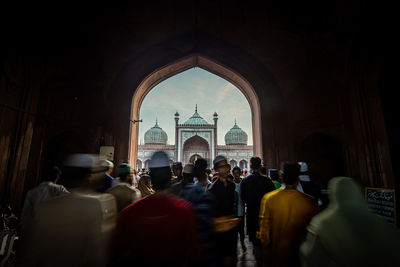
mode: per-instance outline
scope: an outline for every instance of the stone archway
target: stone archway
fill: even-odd
[[[142,169],[142,161],[138,159],[137,160],[136,169]]]
[[[229,165],[230,163],[232,169],[234,167],[237,166],[237,161],[233,160],[230,160]]]
[[[151,89],[164,80],[172,76],[196,66],[200,67],[225,79],[236,86],[244,95],[249,103],[252,115],[253,148],[254,150],[252,154],[262,156],[262,149],[263,147],[261,129],[261,110],[258,96],[249,82],[237,73],[217,62],[200,54],[195,53],[170,64],[153,72],[140,83],[134,94],[131,107],[131,121],[139,119],[140,108],[145,96],[149,93]],[[136,160],[137,154],[138,143],[137,141],[139,128],[137,123],[131,123],[130,131],[129,152],[129,161]],[[190,160],[188,158],[183,160]]]
[[[144,168],[147,169],[149,168],[149,164],[150,160],[149,159],[145,161],[144,164]]]
[[[191,162],[191,159],[194,159],[195,155],[205,159],[209,161],[210,159],[210,147],[208,142],[203,138],[197,135],[196,135],[184,141],[182,152],[183,155],[180,157],[183,159],[183,163],[185,164]]]
[[[243,159],[243,161],[242,159],[239,163],[239,167],[242,169],[247,168],[245,169],[249,168],[247,166],[247,161]]]

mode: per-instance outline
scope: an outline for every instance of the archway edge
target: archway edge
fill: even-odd
[[[142,102],[147,94],[158,84],[167,79],[175,75],[194,67],[200,67],[225,79],[237,87],[243,94],[246,98],[250,106],[252,118],[253,148],[253,154],[262,157],[262,150],[263,146],[262,141],[261,112],[259,98],[250,82],[238,73],[225,66],[221,63],[199,53],[194,53],[177,60],[167,65],[155,70],[144,79],[142,81],[134,92],[131,105],[131,120],[138,119]],[[136,162],[138,145],[137,139],[138,137],[138,124],[132,123],[130,128],[129,141],[129,162]]]

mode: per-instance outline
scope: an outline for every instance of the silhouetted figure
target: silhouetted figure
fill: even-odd
[[[279,175],[279,171],[276,169],[269,169],[268,172],[268,177],[270,178],[274,185],[276,189],[282,188],[281,187],[282,185],[281,184]]]
[[[285,163],[283,166],[283,171],[282,175],[283,181],[286,185],[286,189],[278,189],[268,193],[262,198],[260,212],[260,230],[258,235],[264,248],[264,264],[267,266],[300,266],[299,257],[299,246],[303,241],[305,236],[306,228],[313,215],[318,211],[318,207],[314,198],[297,190],[298,178],[300,167],[297,163]]]
[[[321,190],[311,179],[308,173],[308,167],[307,163],[303,162],[297,162],[300,166],[300,171],[299,180],[298,191],[303,192],[312,196],[318,201],[320,200],[321,194]]]
[[[173,175],[171,180],[172,184],[174,184],[182,181],[183,179],[182,171],[183,169],[182,162],[174,162],[172,166]]]
[[[96,155],[82,154],[73,154],[65,161],[65,176],[71,187],[70,193],[43,202],[37,206],[32,222],[27,229],[21,254],[21,266],[105,266],[108,259],[107,247],[111,232],[114,228],[117,211],[115,200],[112,195],[96,193],[96,191],[104,176],[105,169]]]
[[[114,185],[114,177],[111,176],[112,170],[113,172],[114,165],[111,161],[105,160],[104,159],[103,163],[106,169],[105,175],[103,180],[103,184],[99,191],[99,192],[103,193],[105,192]]]
[[[204,192],[206,189],[207,185],[211,183],[209,179],[208,173],[207,170],[211,173],[211,171],[212,170],[207,169],[207,161],[204,159],[200,158],[196,160],[194,164],[194,174],[196,179],[197,177],[197,182],[195,182],[195,184],[196,186],[201,188]]]
[[[230,173],[230,166],[227,162],[227,159],[223,156],[217,156],[214,160],[214,168],[217,173],[217,178],[214,183],[211,184],[208,190],[213,196],[215,200],[215,213],[216,221],[220,222],[221,228],[225,228],[224,221],[231,222],[235,222],[231,227],[227,226],[225,230],[218,232],[217,237],[217,247],[218,255],[221,259],[220,265],[225,266],[236,266],[237,256],[237,240],[238,232],[236,224],[237,224],[238,220],[234,221],[237,205],[237,199],[235,199],[235,190],[236,188],[234,183],[228,180],[228,176]]]
[[[244,205],[240,197],[240,184],[242,180],[241,176],[242,174],[242,170],[237,166],[232,169],[233,181],[235,184],[236,188],[236,192],[238,192],[239,196],[237,207],[237,216],[240,220],[239,224],[238,225],[238,229],[241,245],[244,253],[247,249],[244,242],[245,238],[244,225],[245,225],[244,220],[244,213],[245,215],[244,209]]]
[[[117,204],[118,212],[119,212],[124,208],[137,200],[141,198],[141,192],[132,185],[134,177],[134,172],[130,165],[126,163],[122,163],[118,168],[118,178],[116,183],[113,187],[109,188],[106,192],[114,196],[116,200]]]
[[[60,195],[69,193],[67,189],[64,186],[56,184],[61,175],[61,170],[56,166],[54,166],[46,172],[44,181],[34,188],[28,191],[24,203],[23,210],[21,216],[21,224],[23,229],[30,224],[30,220],[34,214],[36,206],[42,202],[60,196]]]
[[[152,186],[156,192],[152,195],[147,196],[130,205],[121,212],[118,217],[117,225],[112,244],[112,257],[111,266],[191,266],[201,259],[197,233],[195,216],[192,204],[185,200],[170,194],[169,189],[171,182],[171,171],[168,156],[165,152],[159,151],[154,153],[149,163]]]
[[[258,266],[262,266],[262,256],[261,245],[260,241],[256,237],[256,233],[259,229],[259,225],[258,222],[259,218],[260,204],[261,200],[265,194],[274,190],[275,190],[275,187],[271,180],[265,176],[263,176],[259,173],[261,166],[261,159],[258,157],[252,157],[250,160],[250,167],[252,171],[252,174],[246,177],[241,181],[240,188],[240,195],[242,200],[245,204],[247,209],[246,216],[247,235],[249,236],[249,240],[253,245],[253,251],[257,261]]]
[[[214,213],[214,200],[212,195],[210,192],[206,192],[203,187],[194,183],[195,169],[194,165],[189,163],[184,166],[183,171],[183,182],[182,180],[183,187],[179,195],[182,198],[192,203],[195,210],[199,240],[204,252],[204,257],[200,263],[199,261],[199,266],[218,266],[218,260],[216,247],[216,237],[212,222],[212,217]],[[199,168],[198,161],[206,161],[202,159],[198,159],[195,163]]]
[[[184,166],[182,175],[183,179],[181,181],[176,183],[171,186],[171,193],[177,196],[179,196],[181,193],[186,184],[190,184],[193,185],[194,181],[193,182],[194,174],[194,165],[190,163],[188,163]]]
[[[360,186],[352,179],[347,177],[336,177],[331,179],[328,186],[330,193],[330,203],[327,208],[312,219],[308,228],[308,232],[306,240],[301,247],[300,251],[303,266],[307,267],[320,266],[400,266],[400,255],[398,251],[400,247],[400,235],[399,231],[381,217],[371,212],[367,204],[364,199]]]

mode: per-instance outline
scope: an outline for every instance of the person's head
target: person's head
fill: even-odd
[[[149,174],[151,178],[151,182],[154,190],[159,191],[164,190],[169,188],[171,184],[171,175],[172,177],[171,169],[169,163],[169,159],[167,154],[163,151],[156,151],[152,156],[150,160],[149,166],[150,172],[149,170]]]
[[[306,162],[298,162],[298,163],[300,167],[300,175],[307,175],[308,173],[308,166]]]
[[[210,168],[209,170],[208,167],[205,171],[208,177],[209,175],[209,177],[212,176],[212,172]]]
[[[241,171],[240,167],[236,166],[232,169],[232,174],[235,179],[241,178],[240,177],[242,174],[242,169]]]
[[[183,171],[183,179],[184,183],[193,183],[194,173],[194,165],[190,163],[188,163],[184,166]]]
[[[261,158],[257,157],[252,157],[250,160],[250,168],[254,171],[259,171],[261,167]]]
[[[285,162],[282,167],[281,172],[283,182],[287,185],[296,185],[298,182],[298,178],[300,171],[300,166],[295,162]]]
[[[64,169],[67,174],[68,179],[67,184],[71,187],[85,187],[94,190],[98,190],[102,186],[102,182],[106,169],[103,163],[99,158],[98,155],[90,154],[73,154],[68,156],[64,163],[65,168]]]
[[[106,168],[106,172],[107,174],[111,174],[113,170],[114,166],[114,165],[111,161],[107,160],[105,160],[104,159],[103,164],[105,167]]]
[[[270,180],[278,181],[279,179],[279,171],[276,169],[269,169],[268,172],[268,176],[272,179]]]
[[[227,178],[230,173],[230,168],[231,168],[230,164],[228,164],[226,157],[222,156],[223,155],[219,155],[214,159],[213,163],[216,173],[218,173],[218,177]]]
[[[62,173],[60,169],[56,166],[53,166],[51,167],[45,171],[44,180],[45,181],[50,181],[54,183],[57,183]]]
[[[181,162],[174,162],[172,166],[172,169],[174,176],[179,176],[182,172],[183,167]]]
[[[128,163],[122,163],[122,164],[118,166],[118,176],[121,182],[125,182],[131,184],[132,184],[134,175],[134,171]]]
[[[209,175],[206,173],[208,163],[206,162],[208,161],[202,158],[200,158],[196,160],[194,164],[194,174],[196,178],[202,179]]]

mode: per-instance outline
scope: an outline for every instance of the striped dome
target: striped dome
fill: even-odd
[[[247,145],[248,138],[247,133],[243,131],[240,127],[237,126],[236,122],[235,120],[235,125],[226,133],[225,138],[225,144],[228,145]]]
[[[146,132],[144,136],[144,143],[147,144],[161,144],[166,145],[167,143],[168,138],[166,132],[159,127],[157,121],[156,122],[155,126],[150,129],[147,131]]]

